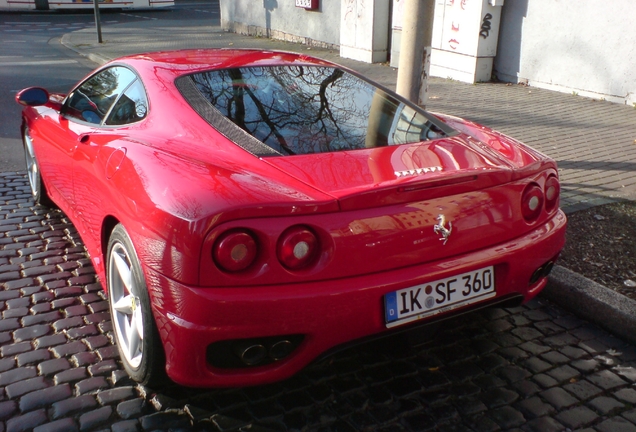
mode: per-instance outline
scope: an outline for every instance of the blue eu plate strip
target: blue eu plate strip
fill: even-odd
[[[395,321],[398,319],[397,300],[397,292],[393,292],[385,295],[385,314],[387,323]]]

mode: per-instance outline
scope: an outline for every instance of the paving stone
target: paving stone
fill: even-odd
[[[81,287],[72,286],[74,287],[72,287],[67,287],[59,288],[54,290],[55,297],[56,299],[66,297],[76,297],[84,293]]]
[[[542,390],[538,385],[533,382],[528,380],[517,382],[512,384],[513,389],[517,392],[523,397],[528,397],[534,395]]]
[[[98,355],[94,352],[82,352],[76,354],[71,357],[72,362],[78,367],[92,364],[97,363],[99,359]]]
[[[32,315],[26,316],[21,319],[22,325],[25,327],[43,323],[49,323],[54,322],[61,318],[61,315],[59,311],[51,311],[53,312],[44,313],[36,315]]]
[[[6,421],[6,432],[26,432],[31,430],[38,426],[42,425],[48,421],[45,409],[41,409],[36,411],[30,412],[17,417],[14,417]]]
[[[80,304],[80,305],[71,306],[65,309],[64,312],[67,318],[69,317],[86,315],[88,312],[88,310],[86,306]]]
[[[138,398],[126,401],[125,401],[118,404],[116,410],[118,415],[123,419],[128,419],[135,418],[139,417],[145,413],[146,401],[142,398]]]
[[[96,302],[89,304],[88,309],[93,313],[97,313],[107,311],[109,310],[109,305],[108,301],[98,301],[100,302]]]
[[[76,317],[68,318],[59,320],[53,323],[53,327],[55,331],[60,331],[76,327],[82,326],[84,323],[82,317]]]
[[[75,389],[78,394],[82,394],[94,391],[96,390],[108,388],[109,386],[105,378],[100,376],[101,377],[94,377],[83,380],[75,384]]]
[[[31,302],[35,304],[52,301],[54,299],[54,295],[52,292],[48,291],[42,291],[44,292],[39,292],[32,294],[31,298]]]
[[[51,308],[54,309],[61,309],[69,307],[77,304],[77,299],[72,297],[68,298],[63,298],[51,301]]]
[[[19,397],[30,392],[47,388],[51,385],[42,377],[36,377],[29,379],[23,380],[9,385],[5,387],[5,393],[10,399],[14,399]]]
[[[517,382],[526,379],[532,375],[526,370],[516,366],[510,365],[512,366],[505,366],[497,370],[497,374],[501,377],[512,383],[513,382]]]
[[[124,387],[120,387],[101,391],[97,394],[97,399],[101,405],[109,405],[114,403],[118,403],[127,399],[134,398],[136,394],[132,386],[128,386]]]
[[[9,418],[14,414],[17,412],[18,408],[16,401],[8,400],[10,401],[6,401],[0,402],[0,420],[5,420]]]
[[[85,337],[99,334],[99,331],[95,325],[91,324],[90,325],[69,329],[66,333],[68,337],[72,339],[76,339]]]
[[[525,414],[527,418],[533,419],[551,415],[555,412],[555,408],[550,405],[543,402],[540,398],[535,396],[528,399],[523,400],[519,402],[519,407],[521,411]]]
[[[602,393],[604,391],[589,382],[584,380],[564,385],[563,388],[569,392],[581,401],[590,399]]]
[[[20,399],[19,404],[20,410],[23,412],[29,411],[47,406],[61,400],[66,399],[72,396],[72,391],[68,384],[64,384],[62,385],[58,385],[29,393],[25,395]]]
[[[555,416],[556,420],[568,427],[572,429],[577,429],[592,424],[600,417],[588,408],[584,406],[579,406],[559,413]]]
[[[54,376],[54,381],[56,385],[64,383],[68,383],[82,380],[88,377],[87,371],[85,367],[81,367],[77,368],[73,368],[61,371]]]
[[[532,357],[523,361],[522,362],[523,366],[535,373],[543,372],[551,368],[552,366],[551,364],[544,361],[537,357]]]
[[[90,366],[88,368],[90,375],[95,376],[102,375],[104,376],[109,374],[113,371],[119,369],[117,364],[114,360],[110,359],[102,362],[97,363]]]
[[[103,360],[112,359],[118,359],[119,357],[119,353],[117,347],[118,346],[113,345],[109,346],[98,349],[97,352],[98,356]]]
[[[579,348],[574,347],[570,346],[566,346],[560,350],[561,354],[565,355],[571,359],[578,359],[587,355],[587,352]]]
[[[33,432],[74,432],[79,430],[75,421],[71,418],[66,418],[43,424],[33,429]]]
[[[626,366],[617,366],[613,368],[613,372],[617,374],[622,378],[632,382],[632,383],[636,381],[636,369],[630,366],[624,367]]]
[[[605,396],[600,396],[588,402],[588,406],[592,408],[596,411],[603,415],[606,415],[613,411],[624,407],[625,405],[613,398]]]
[[[604,421],[599,424],[595,425],[595,429],[600,432],[636,432],[636,426],[632,423],[620,417],[613,417]]]
[[[75,354],[89,350],[81,341],[74,341],[76,342],[71,342],[63,345],[59,345],[51,348],[52,353],[57,357],[63,357]]]
[[[598,361],[591,359],[580,359],[582,360],[577,360],[570,363],[571,365],[582,372],[591,372],[597,369],[599,365]]]
[[[540,396],[552,405],[559,410],[566,408],[578,403],[578,400],[561,388],[551,388],[540,393]]]
[[[488,416],[493,420],[503,429],[508,429],[520,426],[526,423],[526,420],[522,413],[513,408],[509,406],[505,406],[489,411]]]
[[[0,335],[0,344],[4,344],[12,341],[12,336],[10,332],[1,332]]]
[[[105,321],[109,321],[111,318],[110,312],[98,312],[100,313],[95,313],[84,316],[84,319],[87,324],[96,324]]]
[[[490,408],[495,408],[497,407],[511,404],[519,398],[519,396],[516,392],[509,390],[500,388],[497,388],[486,391],[480,396],[480,400],[485,403],[484,404]]]
[[[105,346],[110,344],[110,342],[107,336],[103,335],[95,335],[97,336],[93,336],[85,338],[83,342],[87,345],[90,350],[97,350],[97,349]]]
[[[35,377],[37,374],[35,367],[28,367],[16,368],[0,373],[0,386],[4,386],[23,380]]]
[[[105,406],[90,412],[83,414],[79,418],[80,430],[85,431],[93,429],[98,426],[104,424],[108,420],[112,413],[112,408],[109,406]]]
[[[144,430],[168,429],[170,428],[174,429],[185,428],[183,429],[191,428],[191,423],[189,417],[170,412],[160,412],[144,416],[139,419],[141,425]]]
[[[111,427],[111,432],[138,432],[140,426],[138,420],[125,420],[113,424]]]
[[[530,421],[524,426],[523,430],[527,432],[560,432],[565,429],[563,425],[554,419],[550,417],[542,417]]]
[[[3,319],[16,318],[20,318],[25,316],[29,314],[29,309],[25,307],[21,308],[17,308],[13,309],[5,310],[2,314]]]
[[[572,379],[580,376],[580,372],[573,368],[567,365],[563,365],[547,371],[545,373],[550,376],[559,382],[563,382],[572,380]]]
[[[48,360],[43,362],[38,365],[38,370],[41,375],[50,375],[62,371],[69,369],[71,366],[66,358],[59,358],[57,359]]]
[[[92,409],[98,406],[98,403],[93,395],[82,395],[52,403],[51,414],[53,419],[57,419],[76,413]]]
[[[30,313],[33,314],[39,314],[49,312],[51,311],[52,307],[50,303],[41,303],[33,306],[29,309]]]
[[[628,383],[622,379],[617,375],[607,370],[603,370],[596,373],[585,378],[599,387],[606,390],[618,387]]]
[[[37,348],[47,348],[51,347],[58,346],[67,342],[67,337],[63,334],[53,334],[55,335],[44,336],[35,340],[33,345]]]
[[[533,375],[532,379],[543,388],[550,388],[555,386],[559,383],[553,378],[545,374],[538,374],[534,376]]]
[[[636,404],[636,391],[632,388],[625,388],[620,390],[619,390],[614,393],[613,396],[622,401],[632,405]]]

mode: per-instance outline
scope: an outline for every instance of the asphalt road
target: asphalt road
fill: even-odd
[[[74,85],[98,65],[59,44],[62,34],[86,28],[95,28],[94,14],[90,11],[61,12],[57,11],[24,13],[14,12],[0,12],[0,85],[0,163],[0,172],[24,170],[23,150],[20,135],[20,107],[14,101],[15,94],[21,89],[31,86],[41,86],[52,92],[66,93]],[[102,10],[101,15],[102,27],[134,21],[144,21],[168,19],[186,21],[190,18],[198,18],[202,7],[208,9],[208,16],[218,18],[218,1],[188,2],[178,1],[175,7],[167,10]],[[97,32],[93,35],[97,40]]]

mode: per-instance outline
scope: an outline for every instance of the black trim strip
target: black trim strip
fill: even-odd
[[[227,138],[243,149],[258,157],[267,156],[281,156],[282,154],[263,143],[236,125],[213,106],[199,91],[193,81],[191,75],[179,77],[174,83],[182,95],[200,116],[213,127]]]

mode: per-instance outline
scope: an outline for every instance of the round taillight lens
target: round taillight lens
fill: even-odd
[[[317,237],[311,230],[305,227],[300,226],[293,227],[285,231],[281,236],[278,243],[277,254],[280,261],[286,268],[294,270],[301,269],[311,264],[318,254],[319,244]]]
[[[550,176],[547,180],[545,186],[545,201],[546,210],[550,212],[555,209],[558,205],[560,194],[560,184],[556,176]]]
[[[252,235],[245,231],[234,231],[223,234],[217,241],[213,249],[213,256],[216,263],[221,269],[230,272],[238,272],[246,269],[254,262],[258,250],[256,241]]]
[[[522,212],[524,219],[529,222],[536,220],[539,216],[543,208],[544,202],[544,195],[542,189],[538,185],[533,183],[527,186],[522,196],[522,203],[521,201]]]

